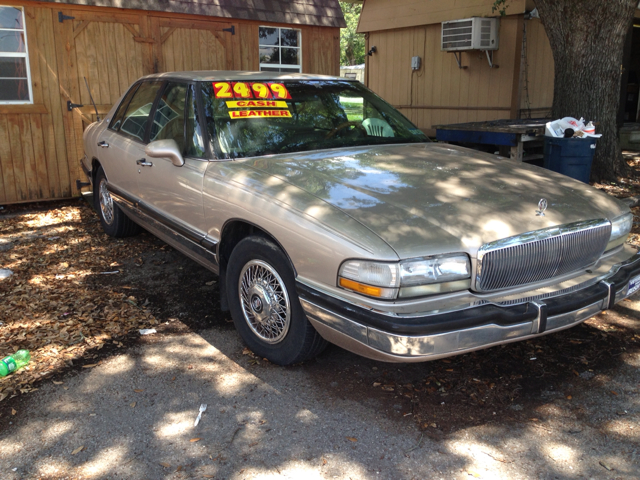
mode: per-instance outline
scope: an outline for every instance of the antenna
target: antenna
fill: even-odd
[[[90,96],[91,101],[94,107],[96,113],[97,121],[100,121],[100,118],[96,104],[92,96],[90,88],[87,80],[86,77],[83,77]]]

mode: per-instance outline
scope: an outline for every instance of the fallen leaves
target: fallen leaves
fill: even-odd
[[[15,275],[0,282],[0,317],[3,323],[0,333],[0,358],[22,348],[30,350],[32,358],[28,366],[0,380],[0,401],[13,396],[36,391],[31,385],[56,373],[59,369],[82,359],[90,361],[81,368],[90,369],[100,364],[92,361],[93,353],[115,339],[140,328],[158,323],[142,303],[129,294],[123,294],[108,286],[95,287],[92,282],[94,276],[120,265],[120,261],[154,247],[143,241],[123,243],[104,235],[95,215],[87,205],[75,203],[43,212],[27,213],[0,221],[0,240],[11,242],[13,248],[0,252],[0,265],[13,271]]]
[[[132,402],[130,405],[131,408],[135,408],[135,407],[137,403],[138,402]]]
[[[191,437],[190,442],[193,443],[197,442],[201,440],[201,438],[197,437],[196,438],[192,438]]]
[[[356,442],[358,441],[357,438],[353,437],[351,437],[347,436],[346,439],[352,442]]]
[[[18,413],[17,412],[16,410],[12,408],[11,412],[12,416],[14,416]]]

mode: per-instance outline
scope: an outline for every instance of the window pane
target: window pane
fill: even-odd
[[[152,106],[162,82],[144,82],[138,89],[127,109],[120,131],[124,132],[142,141],[144,140],[144,135],[149,116]]]
[[[0,101],[29,101],[28,81],[25,79],[10,80],[0,79]]]
[[[294,29],[281,29],[281,46],[299,47],[299,31]]]
[[[187,143],[185,152],[185,156],[201,158],[205,156],[205,150],[202,125],[197,114],[194,86],[190,86],[188,92],[188,97],[187,102],[188,108],[186,126]]]
[[[25,52],[24,33],[20,31],[14,31],[0,30],[0,52]]]
[[[1,6],[0,9],[0,28],[23,29],[22,12],[20,8],[13,7]]]
[[[279,48],[260,48],[260,63],[279,64]]]
[[[174,139],[178,145],[180,152],[184,151],[185,138],[184,133],[184,113],[186,90],[186,85],[182,84],[169,83],[158,103],[151,128],[150,141],[168,139]]]
[[[27,78],[26,58],[18,57],[0,57],[0,78]]]
[[[278,45],[278,28],[259,27],[259,45]]]
[[[282,55],[281,63],[284,65],[299,65],[299,59],[298,55],[299,53],[299,49],[287,48],[281,48],[281,57]]]
[[[129,91],[123,99],[118,108],[110,124],[110,128],[114,130],[118,130],[123,118],[127,107],[132,97],[135,93],[139,85],[134,85]]]

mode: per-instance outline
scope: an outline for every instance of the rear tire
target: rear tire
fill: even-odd
[[[94,204],[103,229],[108,235],[117,238],[121,238],[135,235],[139,233],[141,228],[134,222],[117,206],[107,188],[108,183],[103,169],[99,166],[96,176],[96,180],[94,186]]]
[[[278,365],[291,365],[316,356],[326,347],[327,343],[316,331],[307,319],[296,292],[294,275],[288,259],[281,249],[271,241],[263,237],[251,236],[240,241],[231,254],[227,270],[227,282],[229,305],[235,326],[243,340],[254,353]]]

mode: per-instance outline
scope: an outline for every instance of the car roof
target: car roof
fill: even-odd
[[[146,80],[153,79],[172,79],[186,81],[216,81],[220,80],[241,81],[271,81],[275,80],[279,81],[286,80],[328,80],[355,81],[344,77],[326,76],[328,75],[289,73],[267,72],[235,71],[211,70],[213,71],[190,71],[168,72],[148,75],[142,78]]]

